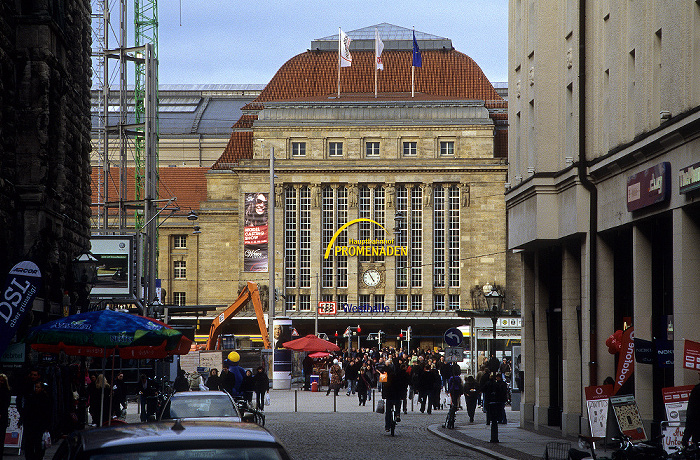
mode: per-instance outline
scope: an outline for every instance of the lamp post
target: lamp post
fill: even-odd
[[[89,306],[89,294],[96,281],[97,275],[97,259],[91,253],[86,252],[73,259],[72,264],[72,270],[73,280],[76,286],[77,299],[75,303],[75,307],[78,313],[83,309],[87,310]],[[71,314],[77,312],[72,310]]]
[[[488,315],[491,317],[493,326],[493,339],[490,353],[492,356],[496,356],[497,322],[499,316],[501,312],[503,297],[497,290],[493,289],[493,285],[487,284],[483,286],[484,295],[488,308]]]

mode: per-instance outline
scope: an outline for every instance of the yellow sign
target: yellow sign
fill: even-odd
[[[367,239],[359,240],[350,238],[348,246],[336,246],[333,254],[343,256],[407,256],[407,246],[398,246],[394,244],[394,238],[390,239]],[[371,219],[365,218],[358,218],[346,223],[335,232],[328,245],[324,255],[324,259],[328,258],[333,247],[334,242],[340,234],[348,227],[353,224],[361,222],[366,222],[373,223],[382,228],[388,235],[389,233],[383,225]]]

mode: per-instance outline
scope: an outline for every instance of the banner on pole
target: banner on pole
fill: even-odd
[[[37,265],[30,261],[22,261],[14,266],[10,271],[0,295],[0,356],[4,353],[28,311],[32,308],[32,304],[41,286],[41,273]]]

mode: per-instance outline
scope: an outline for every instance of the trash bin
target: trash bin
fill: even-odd
[[[310,374],[310,381],[312,385],[315,382],[320,385],[320,375],[316,375],[312,374],[311,376]]]
[[[318,392],[319,390],[319,386],[318,381],[315,381],[311,383],[311,391],[314,392]]]

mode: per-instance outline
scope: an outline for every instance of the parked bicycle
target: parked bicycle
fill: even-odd
[[[242,421],[247,422],[253,423],[257,424],[261,426],[265,426],[265,416],[263,412],[253,407],[248,402],[248,401],[242,398],[234,397],[234,400],[241,414]]]
[[[456,413],[459,407],[455,404],[449,403],[449,409],[446,416],[445,423],[441,427],[449,429],[454,429],[455,425],[456,417]]]

